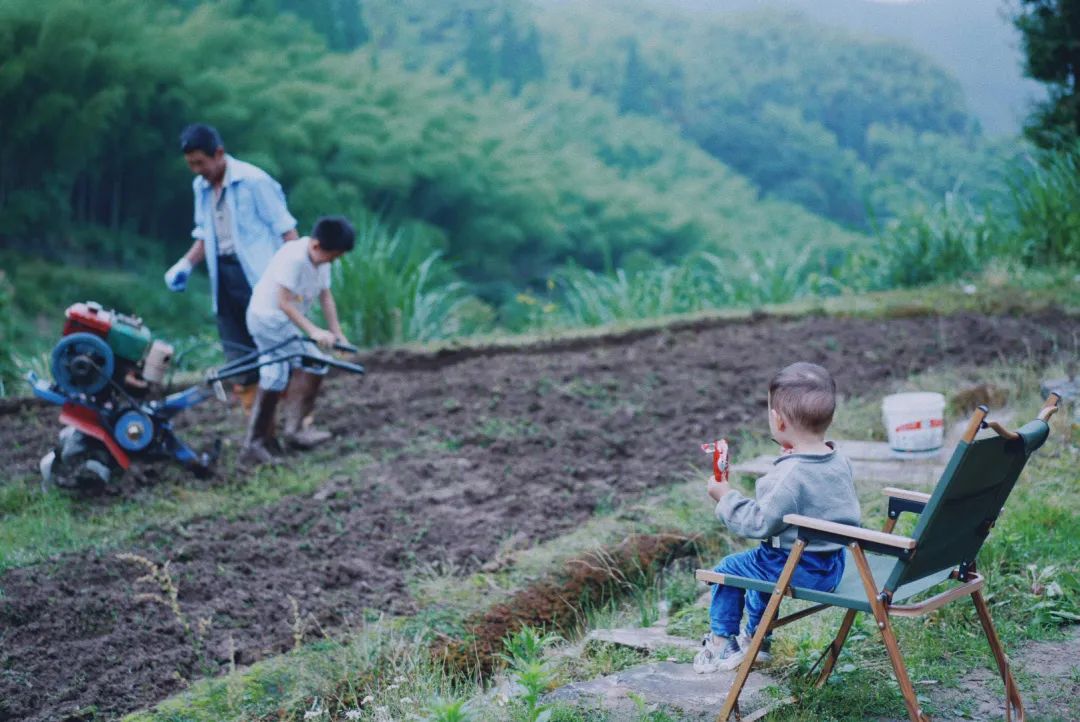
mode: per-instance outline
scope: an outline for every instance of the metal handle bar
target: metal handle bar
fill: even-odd
[[[298,341],[302,343],[316,343],[311,337],[300,335],[296,335],[262,351],[256,350],[225,364],[206,376],[207,383],[215,383],[227,378],[238,376],[272,363],[277,363],[297,358],[355,373],[364,374],[365,370],[363,366],[333,359],[317,358],[301,352],[291,353],[285,356],[270,358],[266,360],[260,360],[260,356],[268,356],[281,349]],[[349,344],[335,343],[332,348],[341,352],[357,353],[360,349]]]

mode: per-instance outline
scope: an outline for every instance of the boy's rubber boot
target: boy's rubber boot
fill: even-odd
[[[245,419],[250,419],[255,400],[258,390],[258,382],[246,385],[236,385],[234,388],[234,393],[239,399],[242,411]],[[271,425],[270,429],[265,442],[268,449],[275,455],[280,455],[284,453],[284,449],[279,441],[276,437],[276,425]]]
[[[317,429],[309,425],[305,426],[304,421],[312,412],[318,392],[322,382],[322,375],[309,373],[296,368],[291,375],[284,405],[284,419],[283,440],[290,446],[302,449],[310,449],[332,438],[332,434],[328,431]]]
[[[242,465],[251,467],[278,463],[278,459],[272,451],[275,414],[281,392],[257,388],[243,448],[237,461]]]

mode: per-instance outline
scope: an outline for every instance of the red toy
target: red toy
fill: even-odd
[[[704,443],[701,446],[703,452],[713,454],[713,471],[715,480],[719,482],[727,482],[729,479],[728,445],[726,439],[721,439],[713,443]]]

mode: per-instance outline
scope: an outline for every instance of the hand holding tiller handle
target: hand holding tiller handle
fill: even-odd
[[[336,342],[330,346],[334,350],[349,353],[359,353],[359,348],[350,344]],[[313,338],[308,336],[299,337],[304,341],[314,343],[318,346],[318,342]]]

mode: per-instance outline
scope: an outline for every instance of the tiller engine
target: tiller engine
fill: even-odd
[[[171,421],[176,414],[214,396],[226,398],[220,381],[246,373],[265,364],[306,357],[302,351],[283,355],[278,348],[261,355],[256,350],[208,373],[203,384],[163,397],[163,389],[174,351],[170,344],[152,338],[151,333],[139,318],[121,314],[91,302],[73,304],[67,309],[63,335],[50,356],[51,385],[32,372],[27,376],[36,397],[61,406],[60,422],[64,424],[57,446],[40,460],[43,483],[69,487],[106,484],[129,468],[133,458],[149,460],[171,458],[198,475],[208,474],[220,450],[220,440],[210,452],[196,452],[175,435]],[[364,367],[332,359],[320,363],[363,375]],[[345,351],[357,351],[351,347],[338,347]]]

